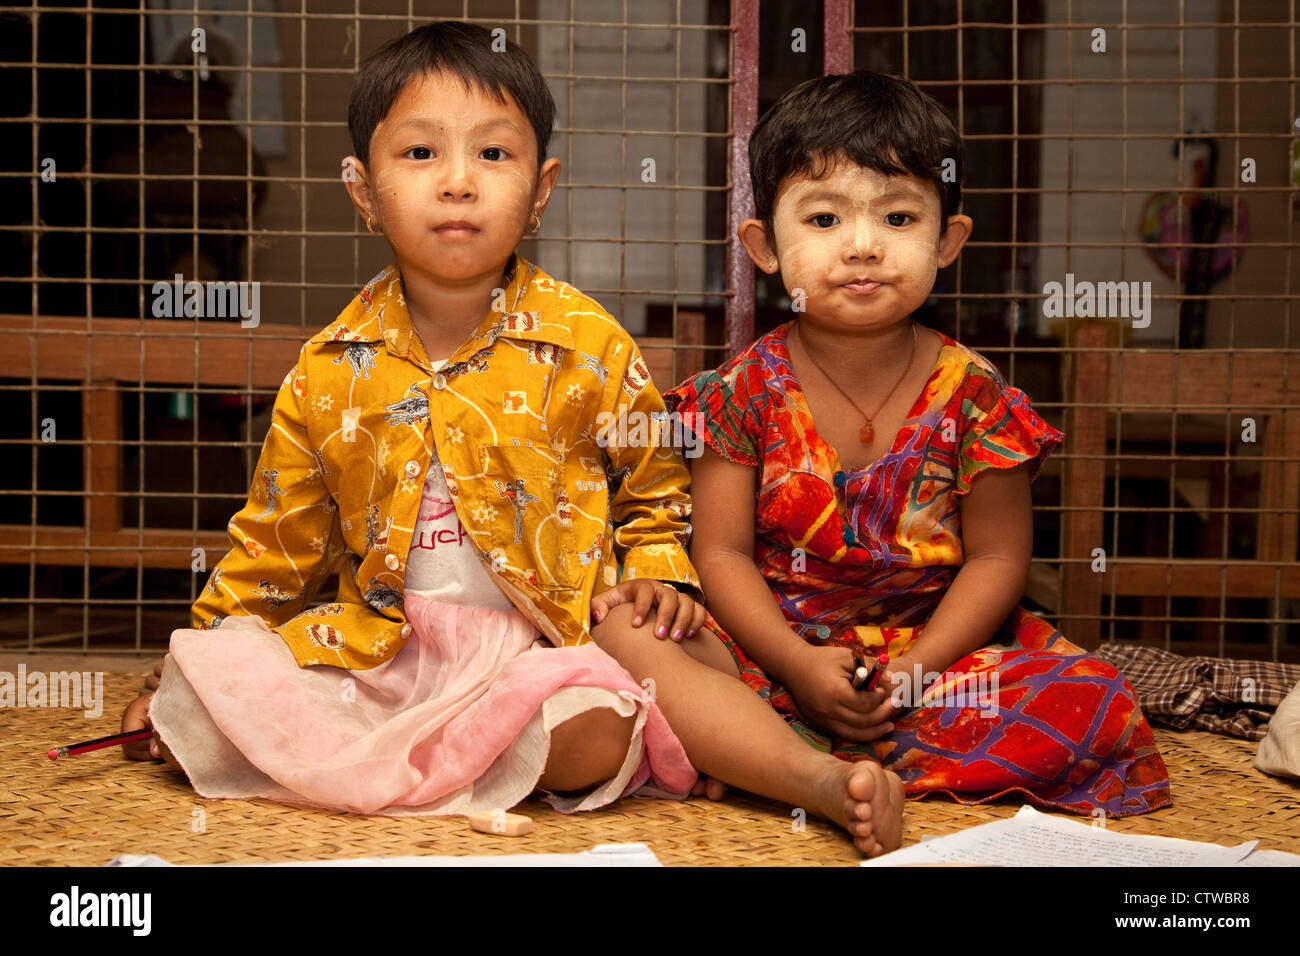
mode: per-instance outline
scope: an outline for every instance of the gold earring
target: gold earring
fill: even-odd
[[[535,225],[529,230],[529,234],[535,234],[540,230],[541,224],[541,220],[536,207],[534,208],[533,219],[535,221]]]
[[[378,232],[375,231],[373,227],[374,221],[372,216],[367,216],[366,223],[368,231],[373,235],[383,235],[382,229]]]

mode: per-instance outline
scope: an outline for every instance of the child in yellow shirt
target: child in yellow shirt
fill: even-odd
[[[441,814],[510,807],[538,788],[562,811],[599,807],[643,787],[684,796],[697,781],[696,768],[743,787],[775,754],[752,725],[770,711],[736,679],[722,644],[706,630],[697,577],[683,547],[690,536],[688,474],[677,451],[638,441],[601,423],[664,414],[664,404],[632,339],[598,303],[514,254],[525,231],[537,231],[560,167],[545,155],[555,109],[543,79],[518,46],[496,52],[490,32],[445,21],[421,28],[375,52],[358,73],[348,114],[354,145],[347,186],[357,210],[393,247],[395,262],[369,282],[337,320],[307,342],[280,390],[248,502],[230,521],[231,548],[193,607],[193,627],[173,632],[168,661],[124,717],[123,730],[154,727],[153,753],[181,769],[204,797],[269,797],[365,813]],[[898,845],[900,793],[878,768],[846,768],[836,760],[813,766],[797,736],[775,718],[781,784],[771,793],[845,825],[868,853]],[[692,656],[696,706],[663,713],[654,697],[592,639],[651,630],[681,639]],[[308,609],[317,587],[339,568],[338,600]]]

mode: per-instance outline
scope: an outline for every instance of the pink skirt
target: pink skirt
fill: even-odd
[[[413,630],[407,644],[383,665],[363,671],[323,665],[301,669],[284,641],[257,616],[230,616],[215,630],[177,629],[172,635],[163,675],[150,707],[151,722],[202,797],[263,798],[365,814],[442,815],[511,808],[535,790],[548,758],[551,731],[563,721],[600,706],[634,718],[634,734],[619,774],[584,794],[542,794],[557,809],[565,812],[598,808],[632,793],[678,798],[688,795],[698,776],[656,704],[623,667],[593,643],[560,649],[547,644],[519,611],[445,605],[408,591],[403,606]]]

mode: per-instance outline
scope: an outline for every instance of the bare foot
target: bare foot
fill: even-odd
[[[821,788],[823,795],[820,806],[813,808],[815,813],[838,824],[847,830],[858,848],[868,857],[874,857],[898,848],[901,843],[903,807],[905,800],[903,783],[897,775],[869,759],[851,763],[830,756],[827,761]]]

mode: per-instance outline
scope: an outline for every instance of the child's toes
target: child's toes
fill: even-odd
[[[873,813],[873,808],[872,803],[861,801],[850,800],[846,802],[846,815],[852,820],[871,820]]]
[[[873,828],[870,821],[852,820],[847,825],[848,832],[856,837],[868,837],[873,835]]]

